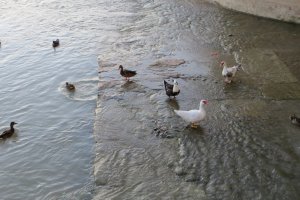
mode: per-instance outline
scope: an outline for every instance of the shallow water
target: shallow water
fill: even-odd
[[[217,6],[194,0],[186,1],[146,1],[132,2],[128,8],[128,2],[121,2],[122,8],[113,11],[112,23],[125,19],[130,23],[123,23],[109,38],[116,41],[110,52],[99,56],[100,82],[99,98],[96,111],[95,133],[96,145],[95,173],[96,193],[95,199],[275,199],[298,199],[300,195],[298,190],[300,177],[299,146],[300,142],[299,127],[292,125],[289,120],[289,115],[294,112],[299,115],[299,71],[299,43],[300,26],[292,24],[287,24],[224,10]],[[174,109],[188,110],[198,108],[200,99],[208,99],[207,118],[197,129],[191,129],[174,113]],[[225,59],[230,66],[240,62],[243,67],[231,85],[224,84],[219,63]],[[170,79],[177,78],[182,92],[175,99],[169,100],[163,89],[163,79]],[[138,75],[129,82],[122,80],[117,69],[120,63],[126,68],[137,70]],[[184,60],[184,64],[173,65],[179,60]]]
[[[287,24],[232,12],[200,0],[170,1],[143,0],[59,1],[54,0],[12,1],[0,0],[0,39],[2,43],[0,50],[0,95],[0,122],[2,127],[7,126],[11,120],[18,122],[16,135],[8,140],[1,142],[0,171],[0,194],[3,199],[242,199],[299,199],[300,160],[300,147],[299,127],[291,125],[288,116],[294,112],[299,115],[300,98],[299,83],[299,60],[300,26],[292,24]],[[174,114],[174,109],[193,109],[198,107],[199,99],[208,99],[207,118],[198,129],[185,128],[187,124]],[[220,60],[226,60],[228,64],[242,63],[243,67],[231,85],[224,85],[219,66]],[[163,79],[177,78],[181,89],[180,95],[174,100],[169,100],[163,90]],[[120,63],[126,68],[135,69],[139,74],[127,83],[120,77],[118,69]],[[74,93],[66,91],[63,86],[67,80],[78,86]],[[50,44],[56,38],[60,39],[62,45],[54,50]],[[94,109],[97,117],[94,122]]]

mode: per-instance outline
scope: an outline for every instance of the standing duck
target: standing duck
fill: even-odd
[[[197,110],[181,111],[183,110],[174,110],[176,114],[180,116],[182,118],[187,122],[191,123],[191,127],[193,128],[197,128],[197,125],[194,123],[197,123],[205,119],[206,115],[206,112],[204,108],[204,104],[205,105],[209,102],[206,100],[201,100],[200,103],[199,109]]]
[[[12,136],[15,131],[13,126],[18,123],[12,122],[10,124],[10,129],[5,131],[0,135],[0,139],[5,139],[11,136]]]
[[[173,85],[169,83],[167,83],[164,79],[164,83],[166,94],[170,99],[170,96],[173,96],[175,99],[175,95],[176,97],[180,92],[180,90],[178,86],[178,82],[175,80],[173,81],[174,85]]]
[[[294,114],[290,116],[291,123],[296,125],[300,125],[300,118],[298,117]]]
[[[66,88],[71,91],[75,90],[75,86],[74,85],[67,82],[66,83]]]
[[[241,64],[240,64],[236,66],[231,67],[227,67],[227,65],[225,61],[222,61],[220,66],[223,67],[222,74],[225,78],[225,82],[227,83],[231,83],[232,79],[235,75],[237,71],[241,68]]]
[[[129,78],[135,76],[137,74],[136,71],[134,71],[123,69],[123,66],[121,65],[119,66],[120,74],[120,75],[126,78],[126,80],[129,80]]]
[[[53,41],[52,45],[54,48],[58,46],[59,46],[59,39],[55,39],[57,40]]]

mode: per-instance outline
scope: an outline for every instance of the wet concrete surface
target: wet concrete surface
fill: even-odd
[[[134,21],[131,32],[117,40],[124,46],[115,53],[99,55],[99,88],[95,127],[96,153],[94,174],[96,184],[95,199],[298,199],[300,195],[299,190],[300,170],[300,127],[290,124],[289,115],[293,113],[300,115],[299,60],[300,47],[294,45],[300,42],[300,27],[267,20],[228,11],[201,1],[177,1],[164,4],[149,1],[140,13],[148,11],[145,18]],[[193,129],[174,113],[174,109],[188,110],[198,108],[201,99],[207,99],[210,104],[206,107],[207,117],[197,129]],[[138,27],[154,15],[152,11],[162,12],[168,5],[177,11],[183,11],[160,19],[160,26],[147,27],[141,36]],[[221,72],[220,63],[224,59],[230,66],[240,62],[244,69],[239,71],[231,84],[225,84]],[[181,93],[174,99],[170,99],[166,96],[162,81],[175,79],[179,82]],[[123,64],[125,68],[137,70],[138,75],[126,81],[119,75],[118,64]],[[130,38],[128,34],[141,39],[137,43],[150,42],[141,46],[146,49],[142,53],[124,41]],[[171,38],[167,37],[162,30],[166,30]],[[160,38],[156,33],[162,34]]]

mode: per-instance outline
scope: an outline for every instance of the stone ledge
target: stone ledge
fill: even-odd
[[[249,0],[245,1],[235,0],[211,0],[209,1],[215,2],[226,8],[258,16],[263,17],[279,20],[287,22],[297,23],[300,24],[300,4],[299,0],[288,0],[284,1],[276,0]]]

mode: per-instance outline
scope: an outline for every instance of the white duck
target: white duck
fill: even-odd
[[[232,79],[235,75],[237,71],[241,68],[241,64],[240,64],[236,66],[231,67],[227,67],[227,65],[225,61],[222,61],[220,66],[223,67],[222,74],[225,78],[225,82],[227,83],[231,83]]]
[[[199,122],[205,119],[206,115],[206,112],[204,108],[204,104],[205,105],[209,102],[206,100],[201,100],[200,103],[199,109],[197,110],[181,111],[183,110],[174,110],[177,115],[178,115],[186,121],[190,123],[192,128],[197,128],[197,125],[195,123]]]

